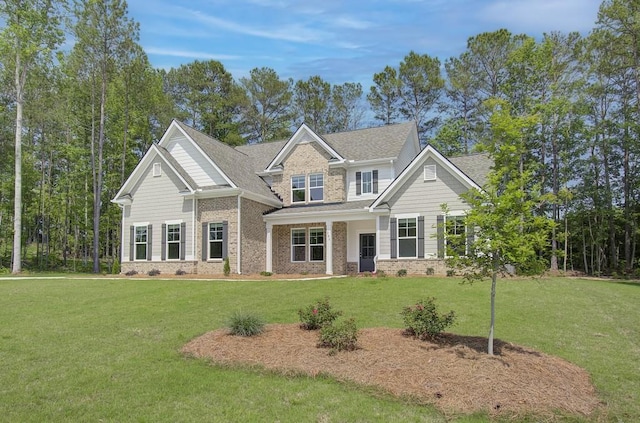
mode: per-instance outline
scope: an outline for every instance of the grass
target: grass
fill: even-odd
[[[328,378],[287,377],[255,369],[221,367],[181,356],[179,350],[189,340],[208,331],[226,326],[229,316],[236,310],[260,314],[267,322],[298,322],[297,309],[328,294],[334,307],[355,318],[359,327],[402,327],[401,309],[426,296],[436,297],[441,310],[456,310],[457,324],[450,331],[462,334],[487,336],[489,312],[489,284],[460,285],[454,278],[371,278],[306,281],[258,281],[254,282],[185,280],[0,279],[0,422],[120,421],[278,421],[282,422],[347,421],[361,422],[382,421],[435,422],[448,420],[432,408],[398,400],[376,391],[336,382]],[[498,285],[496,336],[500,339],[532,347],[567,359],[588,370],[602,400],[608,405],[607,414],[597,418],[612,421],[640,421],[640,284],[557,278],[532,281],[500,281]],[[480,422],[489,420],[484,415],[454,417],[458,422]]]

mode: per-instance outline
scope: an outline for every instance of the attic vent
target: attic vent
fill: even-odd
[[[153,164],[153,175],[154,177],[158,177],[161,176],[161,163],[158,162]]]
[[[436,179],[436,165],[425,165],[424,168],[424,181],[435,181]]]

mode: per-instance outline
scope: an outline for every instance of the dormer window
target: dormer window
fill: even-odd
[[[378,194],[378,170],[373,170],[371,171],[356,172],[356,195],[373,194]]]
[[[362,172],[362,194],[368,194],[372,193],[372,172]]]
[[[321,173],[309,174],[309,201],[323,201],[323,174]]]
[[[291,203],[304,203],[306,200],[306,175],[297,175],[291,177]]]

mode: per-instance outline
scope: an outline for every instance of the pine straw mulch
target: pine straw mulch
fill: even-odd
[[[358,349],[329,355],[329,349],[317,348],[318,332],[302,330],[297,324],[272,324],[266,326],[265,332],[255,337],[231,336],[225,328],[204,334],[185,345],[182,350],[184,354],[199,358],[207,358],[218,364],[258,365],[285,374],[305,374],[313,377],[326,374],[338,379],[381,388],[399,397],[409,397],[419,402],[432,404],[447,415],[481,412],[510,416],[538,415],[550,419],[568,414],[588,416],[598,408],[599,402],[587,372],[577,366],[562,359],[495,339],[493,357],[486,355],[486,338],[443,334],[436,342],[422,341],[404,335],[401,329],[379,328],[360,329],[358,335]]]

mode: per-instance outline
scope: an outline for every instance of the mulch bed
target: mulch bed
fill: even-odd
[[[226,329],[215,330],[193,340],[183,347],[182,352],[190,356],[210,359],[213,363],[226,364],[257,365],[286,374],[301,373],[314,377],[325,373],[337,379],[380,388],[400,397],[410,397],[419,402],[432,404],[446,414],[469,414],[477,412],[513,416],[533,414],[552,419],[564,414],[589,416],[601,405],[587,372],[577,366],[562,359],[526,348],[496,340],[494,344],[494,357],[486,354],[486,338],[443,334],[436,342],[422,341],[404,335],[402,329],[380,328],[361,329],[358,334],[358,349],[329,356],[329,349],[317,348],[318,332],[301,330],[297,324],[268,324],[263,334],[248,338],[229,335]]]

